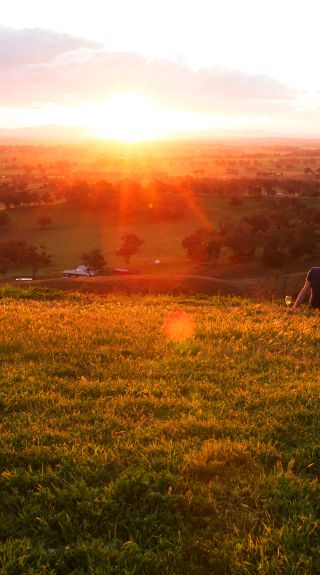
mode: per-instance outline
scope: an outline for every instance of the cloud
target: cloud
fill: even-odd
[[[13,30],[6,28],[0,28],[0,106],[35,107],[49,103],[75,105],[90,101],[102,101],[117,92],[130,91],[141,92],[162,104],[182,110],[211,113],[253,113],[258,111],[266,113],[281,112],[294,100],[294,96],[287,87],[273,79],[262,75],[251,75],[240,71],[220,68],[209,68],[194,70],[183,60],[154,59],[150,60],[139,53],[109,52],[92,42],[67,35],[39,29],[31,30]]]
[[[35,29],[13,29],[0,26],[0,65],[10,66],[15,65],[21,65],[48,62],[63,53],[85,47],[99,47],[97,43],[56,32],[37,28]]]
[[[293,96],[289,89],[273,79],[262,75],[251,75],[240,71],[221,68],[206,68],[194,71],[184,63],[163,61],[150,62],[147,68],[146,81],[150,89],[155,92],[162,91],[163,95],[178,105],[197,111],[210,112],[219,111],[222,107],[228,109],[243,107],[250,108],[254,105],[275,105],[275,102],[280,103],[288,102]]]

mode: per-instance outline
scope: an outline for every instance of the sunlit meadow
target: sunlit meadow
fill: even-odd
[[[233,298],[105,295],[106,297],[69,295],[29,288],[19,289],[2,288],[0,303],[1,321],[1,398],[1,574],[153,574],[187,575],[280,573],[301,574],[320,573],[319,502],[319,352],[318,313],[303,309],[292,315],[281,303],[259,303]]]

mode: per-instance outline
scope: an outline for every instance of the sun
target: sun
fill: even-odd
[[[153,139],[160,138],[165,135],[165,130],[164,113],[161,107],[142,95],[137,93],[126,92],[117,94],[112,97],[101,105],[97,105],[92,113],[91,121],[91,125],[98,135],[107,139],[117,140],[127,142],[136,142]]]

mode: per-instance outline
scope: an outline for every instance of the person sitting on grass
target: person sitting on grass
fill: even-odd
[[[310,305],[314,308],[320,308],[320,267],[314,267],[310,269],[307,275],[305,283],[303,287],[299,293],[295,302],[292,309],[297,309],[307,296],[311,293],[309,300]]]

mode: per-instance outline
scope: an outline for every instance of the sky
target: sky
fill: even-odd
[[[104,0],[12,0],[1,7],[0,34],[0,128],[49,125],[84,125],[104,137],[131,139],[185,135],[211,136],[222,132],[246,135],[266,135],[320,137],[320,77],[318,73],[318,56],[320,52],[320,37],[318,30],[320,7],[318,0]]]

